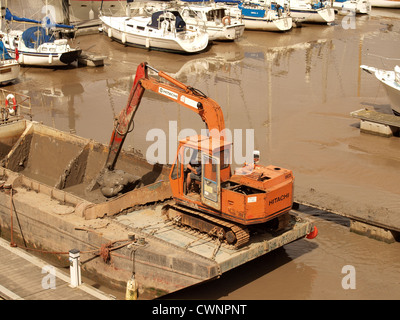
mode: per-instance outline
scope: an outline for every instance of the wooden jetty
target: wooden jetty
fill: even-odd
[[[74,288],[70,286],[70,277],[63,271],[54,267],[34,256],[17,247],[11,247],[8,242],[0,237],[0,299],[13,300],[113,300],[111,296],[99,290],[84,283]]]

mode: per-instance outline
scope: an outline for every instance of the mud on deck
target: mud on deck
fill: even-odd
[[[59,131],[40,124],[28,121],[20,121],[15,123],[0,126],[0,156],[2,156],[2,166],[14,172],[20,173],[27,177],[57,189],[62,190],[80,197],[86,200],[97,203],[103,202],[107,199],[95,188],[91,188],[94,182],[105,163],[108,151],[107,147],[94,141]],[[143,185],[148,185],[158,180],[168,179],[168,169],[158,165],[151,165],[141,158],[125,152],[120,155],[116,168],[142,178]]]

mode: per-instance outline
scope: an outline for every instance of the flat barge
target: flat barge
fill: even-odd
[[[73,249],[80,250],[82,273],[95,281],[113,288],[125,291],[129,280],[135,278],[140,299],[152,299],[199,283],[218,278],[221,274],[289,243],[303,238],[314,231],[314,223],[294,210],[289,213],[290,222],[285,229],[278,232],[261,232],[253,236],[249,243],[239,249],[191,229],[176,226],[164,217],[161,209],[172,197],[168,180],[169,167],[150,164],[136,155],[125,152],[121,153],[117,168],[142,178],[143,187],[128,192],[125,203],[118,200],[118,208],[113,207],[114,199],[107,200],[98,189],[93,188],[93,182],[105,163],[108,152],[108,147],[94,141],[63,132],[29,120],[21,120],[0,125],[0,155],[1,159],[0,174],[0,235],[15,245],[37,252],[68,266],[68,252]]]

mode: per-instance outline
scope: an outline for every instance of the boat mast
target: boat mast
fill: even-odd
[[[69,25],[70,23],[70,19],[69,4],[69,0],[62,0],[62,7],[63,17],[64,15],[63,23]]]

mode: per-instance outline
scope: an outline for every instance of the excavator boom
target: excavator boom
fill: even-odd
[[[128,133],[130,127],[133,122],[133,119],[139,105],[142,97],[145,90],[140,84],[140,80],[148,77],[146,65],[142,63],[138,66],[137,70],[132,88],[128,99],[127,106],[120,112],[119,116],[116,120],[113,131],[111,137],[108,156],[107,158],[105,167],[109,170],[114,170],[118,157],[125,139]]]
[[[108,156],[105,167],[109,170],[114,170],[118,157],[125,139],[129,132],[129,128],[133,125],[133,119],[138,108],[145,90],[149,90],[157,93],[197,113],[206,124],[211,136],[215,135],[223,139],[225,126],[222,110],[216,102],[197,89],[185,85],[162,71],[159,71],[144,62],[138,66],[133,84],[126,107],[121,111],[114,127],[110,142],[110,147]],[[161,78],[167,81],[167,83],[162,82],[154,78],[149,78],[148,73],[148,69],[153,70]]]

